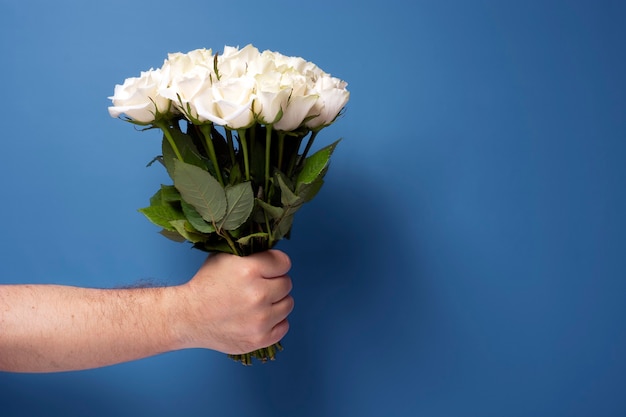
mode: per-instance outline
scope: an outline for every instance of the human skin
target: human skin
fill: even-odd
[[[100,289],[53,285],[0,285],[0,370],[14,372],[55,372],[95,368],[139,359],[167,352],[190,348],[205,348],[231,354],[247,353],[276,343],[287,333],[289,326],[287,317],[294,307],[293,299],[289,294],[293,286],[288,273],[291,266],[289,256],[276,249],[243,257],[226,254],[211,255],[188,282],[178,286],[117,289]]]

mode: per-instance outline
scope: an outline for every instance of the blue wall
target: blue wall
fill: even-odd
[[[296,306],[278,362],[246,369],[215,352],[192,350],[96,370],[48,375],[0,374],[0,416],[129,416],[626,416],[626,219],[626,49],[626,6],[618,1],[504,1],[366,2],[358,6],[327,0],[312,3],[232,1],[218,5],[194,0],[128,2],[0,1],[0,73],[3,79],[1,163],[2,283],[54,283],[91,286],[117,286],[148,278],[168,283],[184,282],[194,273],[204,255],[165,240],[137,211],[166,177],[162,170],[144,166],[159,150],[159,139],[109,117],[106,109],[115,84],[146,69],[159,66],[168,52],[248,44],[306,58],[348,82],[352,95],[345,117],[322,134],[320,143],[343,137],[321,194],[297,217],[292,240],[280,245],[293,257]]]

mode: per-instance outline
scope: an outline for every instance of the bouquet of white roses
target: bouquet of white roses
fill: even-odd
[[[163,132],[162,153],[153,160],[163,163],[174,185],[163,185],[150,199],[150,205],[139,210],[152,222],[162,228],[161,234],[176,241],[189,241],[196,248],[209,252],[227,252],[242,256],[269,249],[281,239],[289,236],[295,213],[319,192],[337,141],[309,155],[311,147],[318,133],[336,120],[349,99],[345,82],[326,73],[314,64],[299,57],[288,57],[276,52],[259,50],[250,44],[242,49],[227,46],[221,55],[206,49],[170,54],[161,68],[148,70],[115,87],[109,114],[149,129],[158,128]],[[253,357],[265,361],[273,358],[282,345],[278,344],[246,354],[230,356],[249,365]]]

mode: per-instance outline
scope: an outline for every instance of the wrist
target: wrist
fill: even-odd
[[[198,312],[202,311],[206,313],[207,308],[200,308],[199,302],[206,303],[210,300],[198,300],[197,291],[190,282],[184,284],[167,288],[167,295],[165,298],[165,317],[167,337],[170,346],[170,350],[179,350],[183,349],[203,347],[204,343],[198,340],[198,335],[203,332],[199,323],[210,321],[210,317],[200,317]]]

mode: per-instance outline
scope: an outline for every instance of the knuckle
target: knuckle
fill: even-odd
[[[264,288],[257,286],[250,286],[247,291],[246,297],[249,304],[253,306],[258,306],[262,305],[266,303],[268,299],[268,295]]]
[[[268,344],[268,337],[267,332],[261,331],[257,331],[259,332],[252,333],[250,334],[249,339],[249,343],[255,347],[256,348],[265,347],[266,344]]]
[[[250,263],[246,262],[241,266],[239,270],[242,277],[249,279],[255,278],[258,274],[258,273],[255,267]]]

